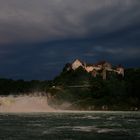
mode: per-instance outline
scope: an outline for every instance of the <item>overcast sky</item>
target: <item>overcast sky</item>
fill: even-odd
[[[115,65],[120,64],[124,65],[126,67],[140,67],[140,0],[0,0],[0,77],[29,80],[34,79],[46,80],[53,78],[60,73],[65,63],[73,61],[76,58],[92,63],[102,60],[106,60]]]

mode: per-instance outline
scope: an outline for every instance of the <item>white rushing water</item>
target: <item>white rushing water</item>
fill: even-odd
[[[53,112],[56,110],[52,108],[48,105],[47,99],[47,96],[38,96],[33,95],[27,96],[28,95],[24,95],[22,96],[15,96],[17,97],[11,96],[0,96],[0,112]]]

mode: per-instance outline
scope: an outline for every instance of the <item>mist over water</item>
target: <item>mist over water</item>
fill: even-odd
[[[47,96],[43,95],[45,96],[39,95],[26,95],[18,96],[14,96],[10,95],[12,96],[0,96],[0,112],[53,112],[56,110],[52,108],[48,105],[47,99]]]

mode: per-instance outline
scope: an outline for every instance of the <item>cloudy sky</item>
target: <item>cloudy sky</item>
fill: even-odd
[[[114,64],[121,64],[127,67],[140,67],[140,0],[0,0],[0,77],[9,78],[30,80],[33,79],[41,79],[39,80],[51,79],[60,73],[65,63],[73,61],[76,58],[92,63],[102,60],[106,60]]]

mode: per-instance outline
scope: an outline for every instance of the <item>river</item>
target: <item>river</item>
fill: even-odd
[[[105,112],[99,111],[90,112],[82,111],[84,112],[77,111],[73,112],[69,112],[65,111],[67,112],[59,112],[31,113],[0,113],[0,140],[140,140],[140,112],[115,112],[109,111]]]

